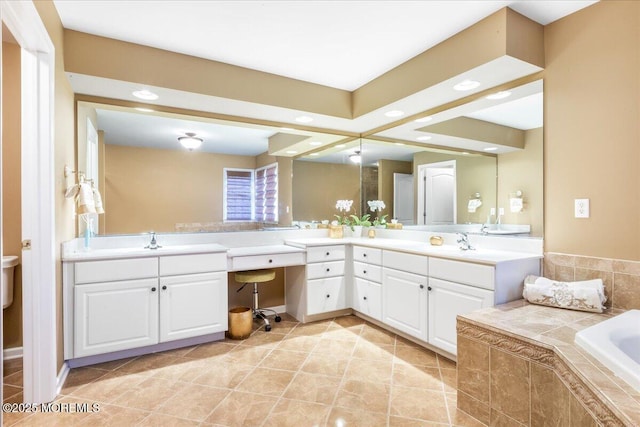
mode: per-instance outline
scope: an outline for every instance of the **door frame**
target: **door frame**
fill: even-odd
[[[445,161],[418,165],[417,205],[416,208],[416,224],[423,225],[427,225],[425,219],[425,187],[426,173],[428,169],[443,168],[449,168],[453,170],[454,190],[453,205],[454,211],[454,224],[457,223],[457,169],[456,160]]]
[[[23,344],[24,402],[33,403],[51,402],[56,396],[57,379],[56,370],[57,322],[56,315],[55,218],[53,135],[55,48],[33,2],[0,0],[0,21],[5,24],[22,49],[21,60],[21,138],[22,162],[21,169],[22,191],[22,230]],[[23,248],[26,241],[30,241],[30,249]]]

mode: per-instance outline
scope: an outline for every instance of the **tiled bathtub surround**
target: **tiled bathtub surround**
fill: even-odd
[[[605,292],[608,298],[606,306],[625,310],[634,309],[640,309],[640,262],[602,258],[589,257],[556,253],[544,253],[544,276],[551,279],[561,281],[575,281],[601,278],[605,286]]]
[[[593,426],[640,426],[640,394],[602,365],[574,343],[575,333],[609,318],[621,310],[610,309],[604,314],[581,312],[529,304],[522,300],[458,316],[458,408],[488,425],[538,426],[549,425],[584,427]]]

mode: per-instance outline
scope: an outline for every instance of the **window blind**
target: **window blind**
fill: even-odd
[[[256,217],[256,221],[272,223],[277,223],[278,219],[278,173],[277,162],[265,167],[257,169],[255,175],[255,195]]]
[[[234,221],[252,221],[252,195],[253,171],[225,169],[225,177],[226,181],[225,190],[225,220]]]

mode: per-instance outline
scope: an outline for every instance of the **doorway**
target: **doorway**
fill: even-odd
[[[418,194],[417,223],[423,225],[441,225],[456,224],[457,212],[456,199],[457,201],[456,180],[456,160],[420,165],[418,167]]]

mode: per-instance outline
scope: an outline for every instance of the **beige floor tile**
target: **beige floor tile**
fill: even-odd
[[[135,386],[130,388],[112,402],[115,406],[116,405],[149,411],[154,411],[171,399],[171,397],[182,390],[186,384],[182,383],[153,377],[147,378],[140,382]]]
[[[294,378],[287,389],[283,397],[287,398],[331,405],[341,382],[341,378],[321,375],[310,374],[303,372],[299,372]]]
[[[141,427],[196,427],[201,425],[200,421],[196,421],[173,417],[166,415],[153,413],[149,415],[136,426]]]
[[[298,324],[299,322],[292,320],[286,320],[283,316],[283,320],[280,322],[271,322],[272,328],[271,333],[283,334],[287,334],[293,330]]]
[[[288,334],[280,343],[277,348],[283,350],[298,351],[311,352],[316,346],[320,340],[319,336],[305,336]]]
[[[395,416],[391,416],[389,419],[389,427],[443,427],[450,425],[447,423],[443,423],[431,422],[422,420],[412,419]]]
[[[71,369],[61,391],[61,395],[68,395],[78,388],[92,382],[108,373],[107,371],[95,369],[92,367],[82,367]]]
[[[247,427],[260,426],[278,401],[277,397],[268,396],[242,392],[238,391],[232,391],[209,416],[205,421],[207,423],[232,427]]]
[[[394,345],[382,344],[376,344],[363,339],[357,341],[352,357],[371,360],[389,361],[389,362],[393,360],[395,347]]]
[[[344,408],[334,407],[331,411],[327,425],[331,427],[340,427],[344,426],[355,427],[370,427],[387,426],[387,418],[386,414],[372,412],[360,410],[352,410]]]
[[[236,390],[274,396],[281,396],[294,377],[295,373],[288,371],[263,368],[256,368],[253,372],[242,381],[236,388]]]
[[[159,408],[157,412],[170,415],[175,417],[198,421],[204,421],[209,415],[223,400],[230,392],[230,390],[193,384],[185,384],[182,390],[176,394],[161,407]]]
[[[439,391],[443,391],[443,387],[439,368],[421,366],[402,363],[395,363],[393,370],[393,385],[397,385],[407,387],[412,387]]]
[[[16,372],[23,370],[23,362],[22,358],[15,358],[17,359],[13,359],[5,360],[3,362],[3,375],[5,376],[10,375]]]
[[[18,394],[22,392],[22,387],[18,387],[11,385],[7,384],[3,384],[3,399],[9,398]]]
[[[75,424],[67,424],[65,425],[89,426],[103,426],[107,427],[114,426],[135,426],[137,425],[150,415],[150,413],[145,411],[112,405],[102,405],[99,412],[97,412],[83,418]]]
[[[91,368],[96,369],[109,371],[113,371],[137,358],[138,357],[131,357],[105,362],[93,365],[90,365]]]
[[[371,411],[372,412],[387,413],[390,393],[390,385],[382,383],[374,383],[362,381],[348,380],[341,386],[333,406],[341,407],[353,410]]]
[[[260,364],[259,367],[296,371],[300,369],[309,355],[309,353],[276,349],[275,349],[264,358]]]
[[[448,407],[451,420],[451,425],[457,427],[482,427],[485,425],[483,423],[470,416],[462,411],[458,410],[456,405],[457,401],[456,396],[456,392],[452,393],[446,393],[446,400]]]
[[[318,374],[330,376],[342,377],[346,370],[350,359],[346,357],[328,357],[327,355],[315,353],[311,353],[304,364],[301,370],[308,373]]]
[[[365,324],[361,333],[360,337],[370,342],[379,344],[394,345],[395,343],[395,335],[393,333],[373,325]]]
[[[141,375],[151,376],[155,374],[157,370],[174,364],[178,361],[178,358],[174,356],[165,355],[161,353],[155,353],[141,356],[125,364],[118,368],[112,372],[122,372],[133,373]]]
[[[455,361],[449,359],[443,356],[438,354],[437,357],[439,365],[440,368],[451,369],[456,369],[457,365]]]
[[[325,425],[326,420],[329,414],[331,407],[327,405],[323,405],[315,403],[285,399],[281,399],[272,411],[270,415],[265,421],[264,427],[290,427],[313,426],[321,426]]]
[[[328,339],[344,341],[357,341],[359,337],[362,330],[362,325],[360,325],[348,328],[344,328],[338,325],[330,325],[327,331],[324,332],[321,337],[324,339]]]
[[[4,397],[3,403],[22,403],[24,397],[22,389],[20,389],[22,390],[18,393],[8,397]]]
[[[397,361],[417,365],[438,367],[438,362],[436,354],[433,351],[414,345],[397,344],[395,351],[395,356]]]
[[[255,368],[254,366],[245,365],[233,362],[222,362],[218,363],[206,365],[206,367],[202,369],[201,374],[192,381],[193,383],[203,385],[211,386],[215,387],[232,389],[239,385]]]
[[[214,358],[217,356],[223,356],[235,348],[239,343],[217,342],[201,344],[192,349],[188,352],[184,354],[184,357],[193,358]]]
[[[288,334],[294,336],[320,336],[327,331],[332,321],[322,321],[320,322],[315,322],[302,324],[302,323],[299,324]]]
[[[357,316],[351,315],[345,315],[347,316],[342,316],[334,318],[331,327],[338,326],[344,328],[349,328],[362,329],[363,325],[367,322]]]
[[[444,369],[443,367],[440,371],[442,379],[445,392],[450,393],[456,393],[457,389],[457,369]]]
[[[212,362],[208,363],[206,360],[201,359],[177,358],[174,364],[157,369],[151,377],[174,381],[192,382],[196,378],[202,374],[207,368],[207,366],[215,366],[216,364]]]
[[[345,373],[345,378],[351,380],[355,380],[373,382],[381,382],[386,384],[391,383],[393,363],[390,361],[385,361],[371,360],[352,358]]]
[[[240,345],[227,353],[223,359],[220,359],[220,362],[224,361],[252,366],[257,366],[273,349],[265,347],[243,346]]]
[[[416,388],[409,388],[394,385],[391,392],[390,411],[390,415],[399,417],[410,418],[443,423],[448,423],[449,419],[445,397],[443,392]]]
[[[285,338],[285,334],[276,333],[260,331],[257,331],[245,340],[240,340],[238,345],[254,346],[258,346],[274,348]]]
[[[345,357],[350,357],[356,344],[356,340],[340,340],[332,338],[327,338],[325,334],[320,339],[317,346],[313,349],[313,353],[325,354],[325,355]]]
[[[110,403],[128,390],[144,380],[148,377],[117,370],[108,373],[93,381],[83,386],[78,387],[69,394],[75,397],[97,402],[106,403]]]
[[[20,370],[19,371],[9,374],[5,374],[5,375],[3,379],[3,384],[6,384],[18,387],[23,387],[23,372],[24,371]]]

